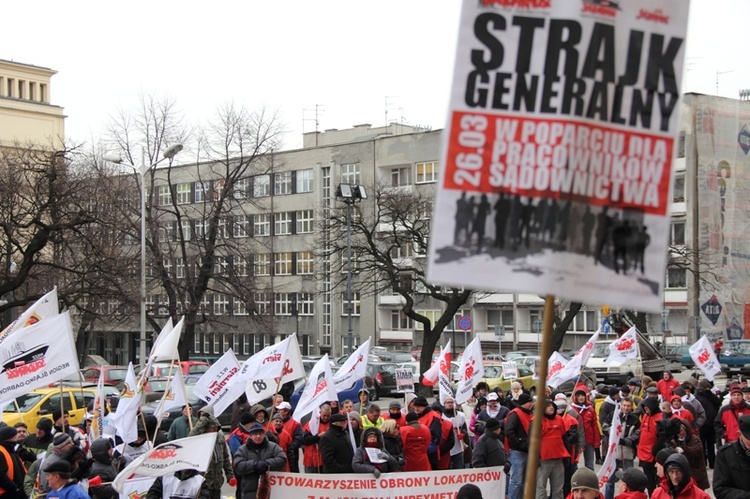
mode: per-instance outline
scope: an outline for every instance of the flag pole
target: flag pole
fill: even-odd
[[[281,382],[283,377],[283,375],[279,376],[276,389],[272,400],[271,412],[270,412],[268,424],[270,429],[270,424],[273,418],[274,412],[275,412],[276,404],[275,400],[277,396],[281,386]]]
[[[543,319],[543,336],[540,355],[539,373],[536,385],[536,398],[534,412],[535,416],[531,422],[530,433],[530,441],[524,491],[524,499],[532,499],[536,498],[537,475],[540,459],[541,433],[541,424],[546,402],[545,390],[548,370],[548,361],[551,354],[551,345],[554,316],[554,295],[546,295]]]

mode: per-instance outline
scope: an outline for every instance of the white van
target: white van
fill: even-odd
[[[595,344],[592,354],[587,363],[587,367],[592,368],[596,373],[597,381],[610,386],[621,386],[627,384],[630,379],[634,377],[640,379],[644,373],[643,367],[641,359],[631,359],[624,363],[612,361],[605,363],[610,353],[610,346],[613,341],[598,341]]]

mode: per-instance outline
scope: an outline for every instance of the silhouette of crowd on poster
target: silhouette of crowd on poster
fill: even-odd
[[[591,257],[596,265],[603,265],[621,274],[645,273],[644,255],[650,242],[650,236],[641,214],[632,210],[626,212],[609,210],[608,206],[596,207],[568,200],[548,199],[534,199],[516,194],[501,192],[491,202],[488,194],[468,195],[463,191],[456,203],[453,242],[454,249],[463,249],[466,256],[482,253],[513,258],[547,250],[575,253]]]

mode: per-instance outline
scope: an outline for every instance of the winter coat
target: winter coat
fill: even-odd
[[[501,423],[501,427],[504,426],[505,419],[510,411],[507,407],[503,406],[499,406],[499,410],[497,414],[493,416],[490,416],[487,408],[484,409],[478,414],[474,424],[474,433],[477,433],[481,436],[484,432],[484,427],[486,423],[490,418],[495,419]]]
[[[598,420],[601,426],[603,434],[608,435],[608,430],[613,418],[617,402],[616,402],[608,396],[600,406],[598,414]]]
[[[712,425],[715,420],[719,410],[721,407],[721,402],[719,398],[716,394],[709,390],[698,389],[696,392],[695,397],[704,409],[705,413],[705,421],[704,426],[708,425]]]
[[[533,418],[531,411],[528,411],[521,407],[517,407],[509,412],[505,422],[505,446],[510,449],[528,453],[529,447],[529,438],[530,424]]]
[[[684,406],[693,408],[695,421],[694,422],[694,428],[698,430],[703,427],[706,423],[708,421],[710,424],[713,420],[707,420],[706,414],[705,410],[703,406],[699,400],[694,395],[689,399],[687,395],[682,398]]]
[[[471,463],[473,468],[480,468],[498,466],[503,466],[506,461],[506,455],[504,447],[496,434],[492,431],[486,429],[484,433],[477,442],[472,453],[472,461]]]
[[[431,440],[427,452],[428,454],[437,456],[438,451],[438,447],[442,439],[442,432],[441,415],[434,411],[430,407],[426,407],[418,419],[419,423],[425,426],[429,429],[431,436]]]
[[[706,491],[710,486],[706,466],[703,447],[699,436],[693,434],[689,425],[686,421],[681,421],[682,427],[686,429],[687,433],[685,440],[681,441],[677,438],[673,439],[672,443],[675,448],[681,448],[683,454],[688,461],[691,470],[691,474],[700,488]]]
[[[717,442],[720,442],[722,438],[728,443],[734,442],[738,439],[740,434],[739,427],[739,418],[744,415],[750,414],[750,405],[743,401],[736,407],[730,400],[730,403],[722,407],[717,414],[714,423]]]
[[[241,479],[242,499],[254,499],[257,491],[260,477],[262,473],[258,470],[257,465],[262,462],[267,464],[268,468],[266,471],[280,471],[285,467],[287,457],[281,447],[265,438],[260,445],[256,445],[252,440],[248,440],[246,444],[239,449],[234,458],[234,470]]]
[[[73,483],[69,483],[59,490],[54,491],[50,491],[46,496],[47,499],[89,499],[89,497],[82,487],[80,485]]]
[[[187,437],[190,433],[190,425],[186,416],[182,415],[174,420],[171,424],[168,431],[167,436],[168,441],[170,441]],[[198,419],[192,415],[191,417],[194,427],[197,423]]]
[[[542,419],[541,437],[540,456],[540,460],[549,460],[570,458],[570,454],[567,446],[577,441],[577,431],[573,428],[567,429],[562,417],[555,413],[551,416],[545,414]]]
[[[571,430],[576,434],[576,438],[566,442],[566,448],[570,456],[571,462],[573,464],[577,464],[579,460],[579,451],[585,447],[585,435],[582,430],[577,414],[573,410],[574,415],[567,411],[561,416],[562,418],[566,433]]]
[[[309,422],[307,422],[302,429],[303,435],[302,442],[303,446],[303,466],[321,468],[323,463],[319,447],[320,436],[327,431],[330,425],[330,422],[320,422],[317,434],[313,435],[311,432]]]
[[[403,445],[401,439],[400,433],[397,433],[393,435],[383,434],[384,444],[385,450],[397,460],[402,466],[404,462],[404,456]]]
[[[623,426],[623,432],[621,436],[620,442],[616,450],[616,460],[634,460],[636,456],[636,450],[639,442],[641,422],[637,416],[631,412],[628,414],[620,413],[620,422]]]
[[[657,429],[657,425],[663,416],[660,411],[655,414],[644,414],[641,421],[639,441],[637,447],[637,456],[639,461],[652,463],[656,460],[652,452],[654,446],[658,440]],[[643,402],[649,405],[648,399]],[[659,402],[652,398],[656,404]]]
[[[352,464],[353,473],[374,473],[376,469],[380,472],[384,472],[388,473],[400,471],[401,469],[395,457],[391,455],[385,450],[383,436],[378,428],[370,427],[363,430],[360,446],[354,453]],[[369,458],[366,449],[367,437],[372,434],[378,435],[378,448],[380,451],[380,457],[387,461],[383,463],[372,463]]]
[[[94,461],[88,472],[88,478],[99,476],[102,482],[112,482],[118,473],[117,465],[118,461],[113,459],[109,454],[109,450],[112,446],[109,440],[104,438],[95,439],[91,444],[90,449]],[[89,488],[89,494],[92,499],[112,499],[117,498],[119,494],[113,489],[111,485],[103,485]]]
[[[32,434],[25,438],[23,442],[24,447],[38,455],[36,456],[43,455],[47,451],[50,443],[52,443],[53,438],[51,432],[52,427],[51,422],[46,427],[44,423],[40,422],[41,428],[44,433],[42,437],[38,437],[36,434]],[[45,422],[50,420],[41,420]]]
[[[5,441],[0,443],[1,448],[0,451],[0,497],[3,499],[26,499],[26,494],[24,491],[24,479],[26,472],[24,465],[20,458],[14,453],[15,442]],[[10,478],[11,473],[14,476]]]
[[[326,432],[320,437],[319,446],[320,451],[323,461],[323,473],[352,473],[352,462],[354,453],[347,428],[342,428],[332,424]]]
[[[229,445],[230,451],[231,456],[234,456],[241,446],[245,444],[249,437],[248,429],[241,424],[238,423],[237,427],[232,431],[227,439],[227,444]]]
[[[208,468],[204,475],[203,489],[209,490],[219,490],[225,484],[224,475],[226,475],[226,481],[234,477],[234,473],[227,443],[223,433],[220,429],[217,434],[212,457],[209,463]],[[207,432],[207,425],[211,416],[205,415],[200,417],[190,433],[190,436],[200,435]]]
[[[750,456],[747,455],[740,441],[739,440],[722,447],[717,451],[716,456],[713,477],[713,491],[716,499],[746,499],[750,494]]]
[[[695,481],[691,476],[691,471],[687,459],[682,454],[673,454],[666,460],[665,469],[672,463],[678,463],[683,472],[684,477],[682,482],[675,487],[667,477],[665,477],[651,495],[651,499],[709,499],[709,495],[698,487]]]
[[[579,413],[585,434],[586,445],[590,445],[596,448],[600,446],[601,442],[601,435],[598,423],[598,419],[596,415],[594,407],[588,404],[582,406],[572,403],[569,405]]]
[[[431,435],[429,429],[425,426],[417,422],[413,422],[404,426],[399,429],[400,434],[403,445],[405,464],[402,471],[431,471],[431,466],[427,455],[427,451],[431,441]]]
[[[657,386],[660,394],[663,400],[670,400],[673,394],[672,390],[678,387],[682,384],[677,380],[669,372],[670,376],[668,380],[662,378],[657,382]]]
[[[648,499],[648,496],[646,492],[636,491],[628,491],[630,492],[625,492],[614,497],[614,499]]]

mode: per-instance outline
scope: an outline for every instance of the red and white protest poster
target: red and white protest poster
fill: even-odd
[[[547,294],[588,303],[615,304],[643,310],[660,311],[667,253],[672,157],[678,128],[688,3],[663,0],[633,0],[626,2],[602,2],[591,0],[467,0],[463,2],[443,162],[432,228],[428,279],[437,284]]]

